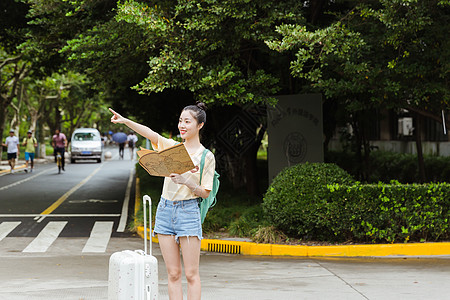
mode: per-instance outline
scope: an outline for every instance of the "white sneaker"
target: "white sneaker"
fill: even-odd
[[[14,172],[14,170],[12,168],[10,172],[12,175]]]

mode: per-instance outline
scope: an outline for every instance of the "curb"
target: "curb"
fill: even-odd
[[[201,244],[201,250],[213,252],[260,256],[282,256],[305,257],[373,257],[377,256],[381,257],[386,256],[423,256],[450,255],[450,243],[445,242],[441,243],[422,243],[400,244],[385,244],[363,245],[324,246],[301,246],[289,245],[267,244],[261,244],[250,242],[233,241],[210,239],[202,239]],[[143,226],[139,226],[137,232],[139,236],[144,237],[144,230]],[[153,242],[158,243],[157,237],[152,237]],[[148,236],[150,231],[147,231]]]
[[[237,254],[259,256],[279,256],[302,257],[374,257],[397,256],[438,256],[450,255],[450,242],[422,243],[396,244],[347,245],[337,246],[315,246],[264,244],[249,242],[236,241],[213,239],[201,239],[201,250],[206,251],[222,253]],[[139,178],[136,179],[135,215],[141,204],[141,199],[139,187]],[[142,238],[144,238],[144,226],[138,226],[136,232]],[[158,237],[152,237],[153,242],[158,243]],[[147,238],[151,232],[147,229]]]
[[[14,169],[14,171],[18,170],[25,169],[25,166],[27,165],[24,164],[20,166],[16,166]],[[11,172],[10,171],[9,167],[8,169],[2,170],[0,168],[0,174],[7,173]]]

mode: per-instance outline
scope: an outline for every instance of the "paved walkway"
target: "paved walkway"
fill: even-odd
[[[249,256],[203,252],[201,258],[202,300],[227,300],[242,299],[246,300],[335,299],[387,299],[450,299],[450,257],[392,258],[369,258],[365,259],[331,258],[314,259],[308,258],[287,258],[260,256]],[[105,254],[81,254],[69,250],[80,243],[75,239],[66,239],[63,252],[59,248],[44,254],[18,253],[2,253],[0,268],[0,300],[32,300],[36,299],[55,300],[107,300],[108,259],[112,253],[124,249],[142,249],[142,238],[112,238]],[[158,245],[154,245],[154,253],[159,263],[159,284],[160,300],[168,300],[167,285],[167,274]],[[10,238],[9,243],[24,243],[19,239]],[[186,290],[186,282],[183,275],[183,285]]]

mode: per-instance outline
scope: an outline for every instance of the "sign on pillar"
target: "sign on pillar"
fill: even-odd
[[[268,150],[269,180],[272,181],[275,176],[285,168],[301,163],[308,162],[323,162],[323,129],[322,106],[322,99],[321,94],[304,94],[300,95],[289,95],[277,97],[279,103],[274,107],[269,105],[267,109],[268,113]]]

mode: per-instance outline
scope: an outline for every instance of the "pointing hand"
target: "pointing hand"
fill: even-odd
[[[113,114],[113,116],[111,118],[111,122],[116,124],[120,124],[125,122],[125,118],[123,117],[112,109],[110,107],[109,109]]]

